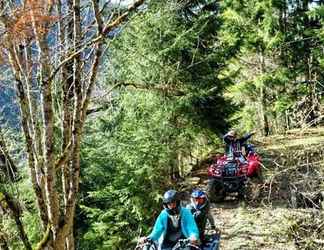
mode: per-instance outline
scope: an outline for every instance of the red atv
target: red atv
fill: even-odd
[[[238,198],[244,198],[246,193],[246,184],[248,177],[261,177],[261,158],[254,150],[252,145],[246,146],[247,150],[247,155],[243,161],[237,158],[232,159],[228,159],[226,155],[216,158],[215,162],[209,166],[208,171],[208,184],[207,189],[208,195],[211,200],[215,202],[220,201],[224,199],[228,193],[237,193]]]

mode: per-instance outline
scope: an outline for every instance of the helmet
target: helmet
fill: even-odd
[[[195,190],[194,190],[191,195],[192,198],[205,198],[207,197],[205,192],[199,189]]]
[[[245,145],[247,153],[254,152],[255,152],[254,145],[252,144],[246,144],[246,147]]]
[[[178,195],[176,190],[175,190],[168,190],[168,191],[164,193],[163,198],[163,203],[166,204],[180,200],[178,199]]]
[[[176,190],[168,190],[168,191],[164,193],[163,198],[163,206],[167,211],[170,215],[174,215],[179,213],[180,211],[180,200],[178,196],[178,194]],[[169,208],[167,205],[167,204],[175,202],[176,202],[176,207],[172,208]]]
[[[191,195],[191,201],[192,203],[196,209],[202,209],[207,203],[207,196],[205,192],[199,189],[195,190],[194,190]]]
[[[235,130],[230,130],[227,134],[227,136],[234,137],[236,137],[237,134]]]

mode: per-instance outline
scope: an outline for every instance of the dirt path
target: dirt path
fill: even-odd
[[[223,250],[275,250],[295,250],[294,242],[288,238],[286,232],[289,228],[290,224],[289,221],[292,215],[292,209],[278,208],[274,209],[266,207],[253,208],[246,205],[245,202],[235,199],[229,200],[219,203],[212,203],[211,207],[211,211],[214,217],[217,227],[221,230],[221,240],[220,249]],[[191,180],[192,185],[205,189],[207,182],[206,170],[199,170],[194,172],[194,176]],[[296,210],[295,213],[301,213],[300,211]]]
[[[301,210],[293,210],[285,208],[277,208],[263,207],[253,208],[246,205],[244,201],[240,201],[233,199],[218,203],[212,203],[211,210],[217,226],[221,232],[221,239],[220,250],[295,250],[296,248],[292,239],[288,239],[287,232],[291,225],[290,221],[293,216],[304,212]],[[205,189],[207,182],[207,177],[206,170],[202,169],[193,173],[193,177],[191,179],[191,185]]]
[[[286,232],[290,226],[289,219],[292,211],[289,211],[289,216],[287,216],[287,209],[246,208],[244,204],[236,202],[225,202],[227,203],[218,204],[211,210],[221,231],[221,241],[220,250],[252,250],[257,249],[270,250],[294,250],[296,249],[292,240],[288,238]]]

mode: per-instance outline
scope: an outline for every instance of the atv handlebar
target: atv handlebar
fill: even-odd
[[[183,248],[188,248],[188,247],[193,250],[201,250],[201,248],[199,246],[192,244],[190,239],[180,239],[177,243],[172,249],[173,250],[180,250]],[[155,244],[151,239],[148,239],[143,243],[138,242],[136,248],[135,246],[135,250],[157,250],[157,248]]]
[[[188,247],[192,249],[201,250],[201,248],[199,246],[192,244],[190,239],[180,239],[176,245],[171,249],[174,250],[179,250],[183,248]]]
[[[157,250],[157,248],[155,244],[152,240],[148,238],[149,239],[144,240],[146,241],[142,243],[138,242],[135,248],[135,250]]]

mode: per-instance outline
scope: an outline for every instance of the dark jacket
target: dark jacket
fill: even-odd
[[[193,203],[187,206],[188,210],[189,208],[194,217],[198,228],[199,229],[199,233],[201,238],[204,238],[204,233],[207,221],[208,220],[211,226],[211,227],[215,228],[215,222],[210,212],[210,204],[208,200],[202,206],[198,207],[194,204]]]

